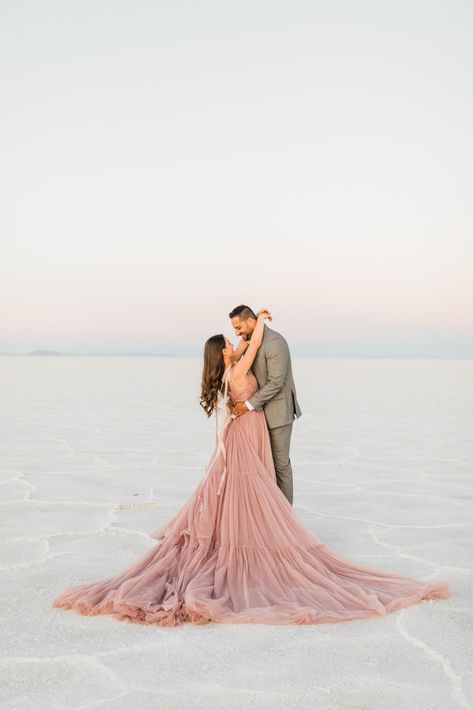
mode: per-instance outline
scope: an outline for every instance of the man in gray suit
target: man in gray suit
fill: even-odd
[[[293,378],[291,360],[288,344],[282,335],[264,324],[264,331],[261,345],[258,350],[251,369],[257,379],[259,388],[256,393],[245,402],[239,401],[235,402],[233,412],[240,416],[253,409],[264,411],[268,427],[277,480],[277,484],[291,504],[293,504],[293,483],[292,470],[289,452],[294,417],[299,418],[302,413],[297,400],[295,384]],[[229,315],[235,334],[245,340],[250,340],[258,319],[253,310],[245,305],[240,305],[231,311]]]

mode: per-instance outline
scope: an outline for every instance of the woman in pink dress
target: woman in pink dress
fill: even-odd
[[[209,418],[215,412],[217,436],[215,448],[203,478],[176,515],[151,536],[159,541],[131,565],[113,577],[69,588],[54,599],[52,606],[70,609],[85,615],[105,614],[136,623],[175,626],[187,621],[196,624],[212,622],[232,623],[303,624],[331,623],[385,615],[406,606],[425,600],[448,598],[452,592],[447,581],[423,581],[355,563],[330,550],[296,515],[292,506],[277,484],[268,429],[263,410],[252,410],[239,418],[231,413],[231,400],[247,400],[259,387],[250,368],[262,340],[265,317],[271,319],[271,314],[263,308],[258,314],[256,327],[249,343],[242,340],[237,349],[221,334],[210,337],[205,344],[202,377],[201,404]],[[219,427],[219,401],[222,405]]]

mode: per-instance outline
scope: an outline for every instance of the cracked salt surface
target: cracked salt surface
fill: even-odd
[[[214,429],[198,408],[200,358],[52,358],[0,357],[1,418],[0,423],[0,572],[1,576],[0,701],[1,710],[44,709],[147,710],[156,707],[184,710],[204,707],[339,710],[453,709],[473,707],[473,625],[471,579],[473,572],[473,360],[317,359],[293,358],[293,368],[303,415],[294,425],[290,454],[294,472],[295,512],[331,549],[348,558],[422,579],[449,579],[453,593],[449,600],[427,600],[384,617],[333,624],[290,626],[211,624],[170,628],[123,623],[107,616],[87,617],[51,607],[52,598],[67,586],[97,580],[119,571],[156,543],[149,536],[177,511],[203,476],[214,444]]]

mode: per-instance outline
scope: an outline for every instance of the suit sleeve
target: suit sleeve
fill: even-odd
[[[274,397],[283,387],[286,377],[289,359],[289,348],[284,339],[269,343],[265,354],[266,358],[268,380],[265,385],[256,392],[248,401],[256,410],[262,410],[268,401]]]

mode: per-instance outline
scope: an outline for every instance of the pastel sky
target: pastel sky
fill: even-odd
[[[227,313],[240,303],[273,311],[272,327],[285,335],[294,355],[473,356],[473,4],[467,1],[397,0],[258,0],[88,1],[77,2],[20,0],[3,4],[0,31],[2,110],[0,117],[1,166],[0,353],[48,349],[76,352],[156,352],[199,355],[208,336],[222,332],[236,342]]]

